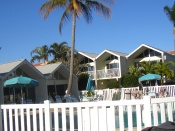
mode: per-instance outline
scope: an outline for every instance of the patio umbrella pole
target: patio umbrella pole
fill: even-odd
[[[55,77],[54,79],[55,91],[56,93],[55,94],[57,95],[57,90],[55,81]]]
[[[28,98],[28,88],[26,86],[27,96],[27,100]]]
[[[21,95],[22,99],[21,97],[22,101],[21,101],[23,105],[23,96],[22,85],[21,87]]]
[[[14,96],[14,100],[13,100],[15,103],[15,88],[13,87]]]

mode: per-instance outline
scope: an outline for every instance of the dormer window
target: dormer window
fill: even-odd
[[[162,54],[151,49],[146,49],[146,50],[140,53],[136,58],[140,58],[149,57],[157,56],[160,57],[161,55]]]
[[[94,62],[92,60],[86,57],[80,62],[80,64],[84,64]]]
[[[118,57],[113,55],[111,55],[105,60],[107,61],[108,60],[112,60],[117,59],[118,61]]]

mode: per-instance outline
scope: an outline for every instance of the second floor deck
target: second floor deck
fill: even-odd
[[[113,69],[108,69],[104,70],[106,69],[102,70],[97,70],[97,74],[96,75],[97,75],[97,79],[105,79],[109,78],[120,77],[120,73],[119,68],[111,68]],[[95,78],[95,71],[87,71],[87,73],[91,75],[91,76],[93,80]]]

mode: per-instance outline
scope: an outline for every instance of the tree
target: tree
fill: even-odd
[[[70,74],[69,81],[68,85],[67,94],[71,94],[70,93],[72,87],[73,77],[73,72],[74,66],[73,68],[74,62],[74,58],[75,40],[75,36],[76,22],[77,18],[82,15],[85,19],[87,23],[90,23],[92,19],[92,12],[93,10],[101,14],[106,18],[109,18],[111,13],[110,9],[101,2],[98,0],[48,0],[47,2],[42,5],[40,9],[40,13],[43,13],[44,11],[44,17],[46,20],[48,16],[53,9],[62,8],[64,9],[64,12],[61,18],[59,26],[59,32],[61,33],[64,22],[67,20],[69,21],[71,18],[72,16],[72,38],[71,51],[70,70]],[[102,0],[105,1],[112,2],[112,0]]]
[[[34,62],[36,59],[39,63],[41,60],[44,60],[44,64],[46,62],[48,62],[49,53],[49,49],[47,45],[45,45],[41,47],[38,47],[35,49],[31,51],[31,55],[32,59],[31,57],[31,63],[35,63]]]
[[[136,66],[133,65],[129,66],[129,69],[128,73],[129,75],[133,75],[139,77],[141,76],[141,72],[139,67],[134,67]]]
[[[165,12],[169,18],[169,19],[173,24],[174,30],[173,28],[174,40],[174,52],[175,50],[175,2],[173,6],[172,7],[172,8],[168,6],[165,6],[164,9]]]
[[[166,77],[169,81],[173,76],[174,78],[174,71],[169,68],[169,66],[174,66],[174,62],[170,61],[166,63],[162,62],[160,62],[155,65],[155,73],[161,75],[161,83],[162,85],[165,78]]]
[[[57,43],[53,43],[50,47],[50,51],[49,51],[53,56],[54,58],[53,59],[54,63],[60,61],[64,63],[67,61],[67,57],[66,59],[67,53],[70,49],[67,45],[67,43],[65,42],[63,42],[59,44]]]

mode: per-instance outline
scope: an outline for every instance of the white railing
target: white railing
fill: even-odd
[[[105,78],[118,77],[120,76],[119,69],[117,68],[112,68],[114,69],[101,70],[97,70],[97,78]]]
[[[1,112],[2,112],[0,117],[2,121],[0,123],[1,131],[56,131],[60,130],[65,131],[76,131],[74,130],[83,131],[113,131],[117,130],[124,131],[127,127],[129,131],[133,131],[133,128],[136,128],[137,131],[141,131],[142,128],[147,127],[153,125],[155,126],[167,120],[169,121],[173,121],[175,97],[162,98],[158,98],[152,99],[148,96],[144,96],[144,99],[134,100],[107,101],[93,102],[88,102],[66,103],[51,103],[47,100],[42,104],[27,104],[1,105]],[[159,116],[162,119],[159,122]],[[151,116],[151,115],[153,115],[153,120]]]
[[[143,87],[143,94],[146,94],[147,90],[151,92],[154,92],[159,95],[161,90],[163,89],[167,89],[166,90],[169,94],[170,98],[171,97],[175,96],[175,85],[162,85],[158,86],[147,86]],[[121,99],[125,99],[125,91],[128,90],[132,91],[136,88],[138,90],[140,88],[136,87],[130,87],[128,88],[121,88]]]
[[[99,93],[103,95],[104,97],[103,101],[104,100],[124,100],[125,98],[125,91],[128,90],[132,91],[136,88],[137,90],[140,88],[136,87],[131,87],[127,88],[120,88],[112,89],[106,88],[108,89],[94,90],[94,91],[96,95]],[[149,90],[150,92],[154,92],[159,95],[160,94],[160,90],[164,89],[162,88],[166,89],[166,90],[169,94],[170,98],[171,97],[175,96],[175,85],[162,85],[160,86],[155,86],[143,87],[143,94],[146,94],[146,91]],[[80,90],[80,95],[84,95],[88,92],[85,90],[81,91]],[[117,94],[120,98],[117,97],[117,98],[118,99],[114,98]],[[132,94],[130,94],[131,96],[131,100],[132,98]]]

